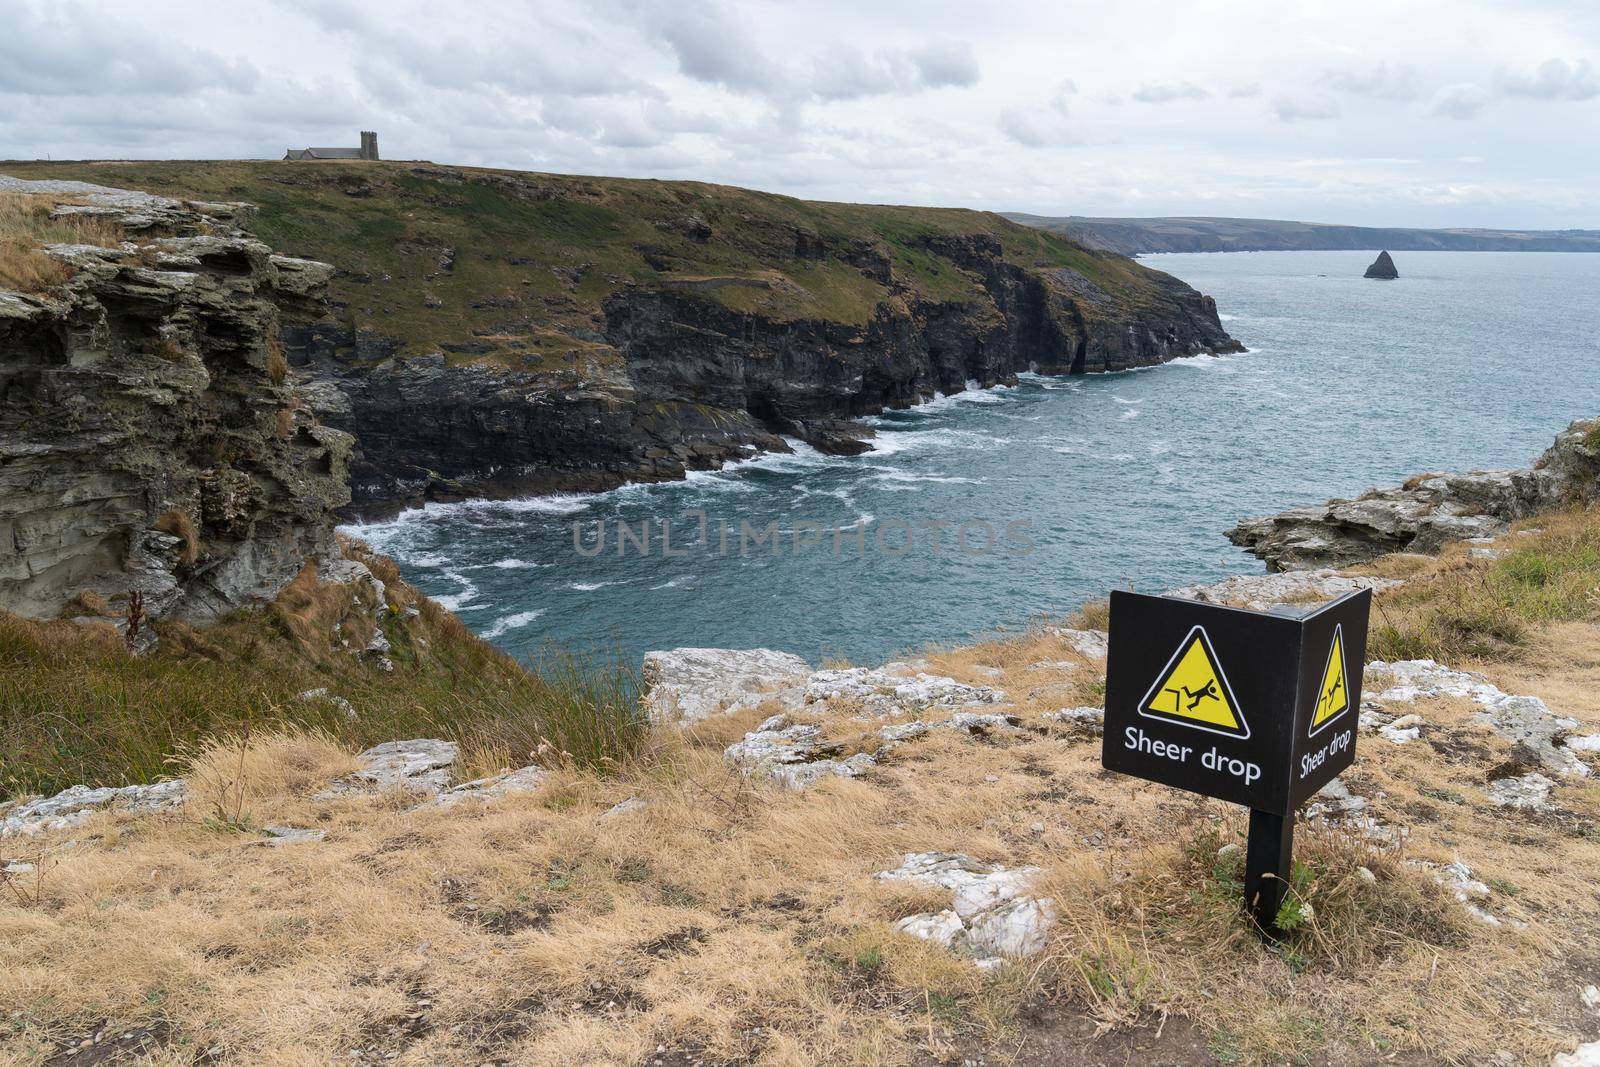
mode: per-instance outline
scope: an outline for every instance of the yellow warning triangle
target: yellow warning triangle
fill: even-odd
[[[1140,714],[1235,738],[1249,738],[1250,732],[1204,627],[1195,625],[1185,636],[1141,702]]]
[[[1335,630],[1312,718],[1310,723],[1308,736],[1313,735],[1350,707],[1342,641],[1342,624]]]

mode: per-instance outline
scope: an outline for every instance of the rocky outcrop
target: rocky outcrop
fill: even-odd
[[[1341,566],[1397,551],[1435,552],[1451,541],[1504,534],[1511,522],[1562,504],[1600,499],[1600,419],[1572,423],[1530,468],[1519,470],[1423,475],[1398,488],[1372,490],[1355,500],[1331,500],[1327,504],[1292,509],[1275,515],[1243,520],[1226,533],[1229,540],[1260,558],[1274,571]]]
[[[872,668],[859,667],[812,670],[805,660],[791,654],[765,649],[740,650],[688,648],[645,653],[643,676],[647,689],[645,701],[655,719],[692,722],[709,716],[768,706],[794,712],[827,710],[830,705],[846,706],[864,716],[883,718],[897,714],[994,704],[1005,700],[1005,692],[990,687],[968,685],[945,676],[926,673],[926,662],[894,662]]]
[[[0,178],[0,191],[67,197],[77,201],[56,211],[103,216],[134,238],[118,247],[50,246],[46,251],[74,272],[65,284],[38,296],[0,290],[0,606],[27,616],[55,618],[73,601],[125,614],[136,592],[145,616],[209,620],[238,607],[270,601],[307,563],[334,556],[334,510],[348,501],[346,462],[351,446],[349,435],[318,423],[289,374],[277,341],[280,307],[312,307],[332,268],[279,255],[235,227],[250,217],[248,205],[188,203],[72,182],[32,183]]]
[[[1369,279],[1392,280],[1399,278],[1397,269],[1388,251],[1384,249],[1366,270],[1363,277]]]

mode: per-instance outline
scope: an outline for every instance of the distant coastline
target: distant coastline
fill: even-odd
[[[1144,253],[1301,250],[1484,251],[1600,252],[1600,230],[1523,230],[1458,228],[1438,229],[1367,227],[1291,221],[1212,217],[1109,218],[1078,216],[1053,217],[1003,212],[1010,220],[1068,237],[1087,246],[1132,256]]]

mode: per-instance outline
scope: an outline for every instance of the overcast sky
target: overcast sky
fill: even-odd
[[[378,129],[384,156],[555,171],[713,180],[814,198],[981,207],[1052,214],[1216,214],[1373,224],[1600,227],[1600,4],[1473,0],[1217,0],[1201,2],[1021,0],[947,5],[925,0],[588,0],[458,0],[453,4],[381,0],[139,0],[5,0],[0,47],[0,158],[280,157],[288,145],[355,145],[359,128]]]

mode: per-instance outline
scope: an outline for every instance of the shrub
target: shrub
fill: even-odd
[[[268,378],[274,386],[283,384],[288,375],[289,367],[281,344],[275,336],[268,339],[265,369]]]

